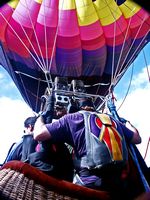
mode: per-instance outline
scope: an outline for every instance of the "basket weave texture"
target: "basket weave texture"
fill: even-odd
[[[10,161],[2,166],[0,170],[0,200],[110,200],[110,198],[109,194],[105,191],[95,190],[80,186],[64,180],[53,178],[55,177],[49,176],[47,175],[42,172],[34,167],[26,163],[19,161]]]
[[[57,193],[39,184],[37,184],[32,180],[26,177],[22,173],[15,171],[11,169],[3,169],[1,170],[0,171],[0,189],[1,197],[0,199],[17,200],[46,200],[44,199],[51,200],[77,200],[77,199]]]

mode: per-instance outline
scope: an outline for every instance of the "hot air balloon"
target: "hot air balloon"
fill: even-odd
[[[94,97],[97,108],[103,105],[113,89],[144,47],[150,42],[150,16],[148,12],[131,0],[12,0],[0,7],[0,64],[8,72],[21,94],[27,104],[31,107],[33,111],[38,112],[41,110],[42,96],[46,93],[47,89],[52,89],[56,77],[67,78],[70,88],[73,80],[82,80],[86,89],[86,94]],[[47,198],[74,199],[111,199],[105,191],[97,191],[71,184],[48,177],[44,174],[26,163],[13,161],[4,165],[0,171],[0,193],[7,199],[12,198],[11,194],[18,198],[29,198],[30,195],[40,199],[42,195]],[[137,169],[131,158],[130,168],[130,173],[139,194],[145,192]],[[72,90],[68,90],[66,95],[70,95],[74,94]]]
[[[95,95],[98,100],[98,104],[102,103],[110,92],[112,87],[116,85],[127,69],[137,56],[142,49],[149,41],[150,18],[149,13],[136,4],[129,0],[123,1],[119,1],[109,0],[105,1],[99,0],[66,0],[44,0],[42,1],[14,0],[7,3],[0,8],[0,22],[1,26],[0,37],[0,63],[9,73],[24,99],[33,110],[37,112],[40,111],[41,97],[45,92],[46,88],[51,86],[56,76],[67,77],[70,84],[73,79],[81,79],[85,85],[87,93]]]

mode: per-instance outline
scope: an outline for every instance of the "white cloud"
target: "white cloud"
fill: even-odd
[[[136,76],[133,78],[132,84],[133,88],[143,87],[148,86],[149,80],[148,73],[146,72],[150,71],[150,66],[147,67],[149,68],[143,68],[141,72],[142,73],[140,73]]]
[[[6,96],[12,95],[13,96],[17,95],[19,94],[20,96],[19,92],[20,91],[16,90],[16,86],[7,72],[2,68],[0,68],[0,81],[1,91],[0,95],[2,95],[6,94]],[[15,95],[10,91],[14,90]]]
[[[4,76],[1,72],[0,75],[0,80],[2,80]]]
[[[0,143],[0,163],[2,163],[5,158],[10,146],[11,146],[12,143],[17,141],[22,137],[23,133],[23,123],[26,118],[33,115],[33,114],[31,110],[23,101],[19,100],[13,100],[9,98],[5,97],[1,97],[0,100],[0,123],[1,121],[0,130],[0,134],[1,138]]]
[[[150,111],[150,84],[148,80],[148,77],[146,69],[145,68],[142,72],[137,75],[133,82],[133,87],[131,91],[132,91],[127,97],[124,103],[118,112],[120,116],[121,116],[127,119],[137,127],[139,131],[142,138],[142,143],[138,145],[137,146],[141,153],[143,157],[144,157],[146,150],[147,145],[150,135],[150,123],[149,119]],[[150,144],[149,147],[146,159],[145,160],[148,166],[150,166]],[[116,106],[118,108],[122,101],[122,99],[118,99]],[[134,91],[133,89],[134,87]]]

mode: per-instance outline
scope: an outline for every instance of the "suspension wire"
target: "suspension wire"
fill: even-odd
[[[25,95],[28,101],[27,102],[32,109],[32,105],[31,102],[27,93],[27,91],[25,87],[24,83],[22,79],[22,75],[21,77],[19,73],[19,76],[24,90],[25,91]]]
[[[135,56],[135,55],[138,51],[139,50],[141,45],[145,39],[146,35],[147,36],[146,34],[139,44],[138,48],[136,48],[136,49],[130,58],[131,59],[127,62],[126,67],[127,65],[128,67],[123,68],[126,69],[123,71],[126,71],[127,68],[131,66],[129,66],[128,66],[130,62],[132,61],[133,56]],[[122,71],[119,75],[118,73],[116,80],[118,81],[120,78],[121,73],[122,75]]]
[[[26,37],[34,52],[37,57],[37,58],[34,57],[35,62],[38,58],[38,60],[40,64],[37,63],[40,68],[42,69],[44,68],[44,61],[43,59],[43,64],[39,57],[32,43],[30,38],[28,36],[26,32],[24,27],[23,27],[21,22],[19,21],[17,21],[20,25]],[[40,51],[40,47],[36,33],[36,31],[35,31],[31,16],[29,10],[30,10],[27,3],[27,0],[25,0],[26,6],[28,13],[29,18],[31,23],[34,34],[38,45],[39,51],[42,52]],[[27,46],[29,54],[33,57],[32,55],[33,55],[28,47]],[[21,40],[21,38],[19,36],[15,35],[20,38],[18,39]],[[41,53],[41,57],[43,57],[42,54],[43,53]],[[14,32],[15,30],[15,29],[13,30]],[[23,44],[23,39],[22,42]],[[11,28],[13,29],[13,27]],[[13,9],[12,10],[13,12]],[[42,67],[43,65],[43,68]]]
[[[126,56],[122,65],[122,66],[118,72],[117,73],[117,69],[115,73],[116,75],[114,77],[116,76],[116,78],[118,73],[119,75],[122,70],[123,65],[130,51],[132,46],[133,46],[135,40],[138,34],[137,32],[136,36],[133,41],[132,45],[129,50],[127,55]],[[122,48],[122,49],[123,50],[125,42],[125,38],[127,37],[127,34],[129,30],[129,25],[131,21],[132,17],[129,19],[129,21],[127,29],[125,36],[124,41]],[[141,27],[143,24],[145,20],[146,16],[145,14],[144,18],[140,18],[142,17],[137,14],[138,17],[142,20],[143,20],[143,22],[139,28],[138,33],[140,31]],[[120,60],[122,55],[123,51],[122,51],[121,52],[117,66],[116,70],[117,68],[118,70]],[[132,9],[131,12],[134,12],[135,9]],[[125,4],[128,9],[130,9],[126,4]],[[128,47],[129,45],[127,41]],[[121,28],[120,29],[121,31]]]
[[[47,28],[46,30],[47,26],[46,23],[46,19],[45,12],[46,14],[45,9],[46,5],[45,0],[43,0],[44,4],[43,2],[44,10],[43,8],[44,12],[44,28],[45,42],[45,46],[46,60],[46,70],[48,70],[48,49],[47,36]]]
[[[49,72],[46,71],[44,72],[47,85],[50,91],[51,86],[50,85],[51,82],[52,88],[54,87],[51,75]]]
[[[127,66],[128,66],[130,62],[131,62],[133,58],[139,50],[143,41],[144,41],[148,33],[147,33],[141,41],[136,49],[128,61],[126,65]],[[119,73],[118,76],[116,77],[119,77]]]
[[[150,75],[148,67],[148,65],[145,53],[144,48],[143,51],[142,50],[144,57],[144,58],[146,65],[147,72],[149,83],[150,81]]]
[[[112,84],[110,85],[114,85],[116,81],[115,79],[119,66],[120,60],[121,62],[121,57],[123,53],[123,51],[126,41],[127,35],[128,37],[129,28],[131,21],[131,19],[130,19],[128,24],[126,32],[124,36],[123,45],[122,45],[119,57],[118,63],[115,70],[114,69],[113,65],[112,67],[113,71],[112,72],[112,78],[111,82]],[[118,25],[118,27],[122,33],[123,33],[121,28],[119,24],[116,22],[118,21],[115,21],[115,26],[117,23]],[[110,10],[112,14],[112,15],[114,18],[116,20],[116,19],[112,11]],[[114,59],[115,50],[113,53],[113,61]],[[115,48],[115,41],[114,43],[114,50]],[[114,34],[114,39],[115,37],[115,32]],[[127,40],[127,43],[129,46],[128,42]]]
[[[132,64],[132,69],[130,79],[127,90],[122,102],[118,108],[117,111],[121,108],[125,101],[129,93],[129,92],[131,85],[133,77],[134,65],[134,61]]]
[[[123,66],[127,57],[128,56],[133,45],[138,35],[139,31],[140,31],[143,24],[145,20],[145,18],[141,20],[143,20],[143,22],[140,26],[133,41],[132,42],[132,43],[129,49],[127,55],[126,53],[126,57],[125,57],[123,62],[122,65]],[[141,45],[141,44],[145,38],[147,36],[144,36],[143,40],[142,38],[142,42],[140,42],[139,46],[138,46],[130,58],[126,65],[127,66],[129,64],[133,57],[136,53]],[[121,67],[120,70],[119,69],[118,73],[119,75],[122,69]],[[118,76],[117,74],[116,77]],[[131,21],[131,18],[130,19]]]
[[[112,67],[112,71],[111,75],[112,73],[111,78],[111,84],[113,81],[113,76],[114,70],[114,66],[115,52],[115,45],[116,39],[115,41],[116,37],[115,39],[116,28],[116,24],[117,24],[115,20],[114,34],[113,45],[113,52]],[[111,13],[114,19],[116,19],[116,18],[111,9],[111,8],[107,2],[107,0],[105,0],[105,2]],[[97,88],[96,95],[98,93],[100,86],[99,84],[99,87]],[[106,102],[103,102],[101,106],[104,106],[102,105]],[[115,12],[116,14],[117,6],[116,8]],[[100,109],[100,106],[99,107]]]
[[[33,31],[37,44],[39,51],[40,52],[43,63],[43,67],[46,68],[45,62],[43,56],[41,48],[39,42],[36,32],[36,30],[35,30],[33,22],[31,17],[29,8],[27,2],[27,0],[25,0],[28,13],[29,18],[32,26]],[[38,59],[40,60],[39,56],[37,54]],[[31,43],[32,45],[32,42]]]
[[[56,43],[57,36],[58,32],[58,28],[59,22],[58,23],[55,36],[52,52],[52,57],[50,61],[50,67],[51,69],[53,54],[54,56],[54,51]],[[47,40],[46,26],[45,17],[45,16],[44,14],[44,23],[45,27],[44,25],[45,31],[45,44]],[[36,35],[36,34],[33,24],[32,19],[31,21],[35,35],[35,36],[37,40],[37,42],[39,47],[40,49],[40,47],[37,36]],[[47,75],[47,71],[45,72],[44,70],[46,78],[46,79],[48,82],[49,84],[49,81]],[[47,50],[47,45],[45,45],[46,47],[46,55],[48,53]],[[114,61],[114,52],[113,54],[113,63]],[[33,53],[29,52],[31,50],[27,51],[31,54],[30,55]],[[31,18],[30,13],[29,14],[30,19]],[[115,39],[114,37],[114,41],[115,43]],[[113,67],[112,65],[112,69],[113,71]],[[28,47],[25,48],[28,49]],[[42,53],[41,50],[40,52]],[[29,10],[27,11],[29,12]],[[62,5],[63,7],[63,4]],[[45,9],[44,10],[45,12]],[[115,29],[114,30],[115,32]],[[41,63],[41,60],[40,61]]]
[[[25,48],[29,53],[31,56],[35,61],[38,65],[40,67],[41,66],[37,60],[30,51],[29,49],[22,40],[17,33],[13,28],[8,21],[1,12],[0,14],[6,22],[11,29],[15,34],[17,38],[18,38]],[[28,103],[30,107],[32,107],[31,104],[31,102],[27,93],[27,91],[25,87],[24,83],[20,75],[22,74],[17,71],[19,75],[23,88],[25,92],[25,95],[27,99],[27,103]],[[13,76],[11,77],[14,77],[12,69],[11,68],[11,72],[9,69],[11,75]],[[24,29],[21,24],[20,24],[23,30],[24,32]],[[26,34],[25,31],[24,33]],[[28,36],[27,37],[29,40]],[[35,101],[37,102],[37,100]],[[35,104],[37,105],[37,103]]]
[[[46,5],[44,0],[42,3],[44,7],[44,33],[45,37],[44,41],[45,39],[45,43],[46,59],[46,63],[45,63],[41,48],[39,43],[37,35],[32,22],[31,22],[32,24],[35,36],[39,49],[41,56],[42,59],[45,66],[43,69],[43,70],[47,84],[49,89],[50,89],[50,81],[52,84],[52,79],[50,73],[48,71],[48,52],[47,41],[47,37],[46,22],[45,13],[45,9]],[[31,19],[31,16],[30,17]]]
[[[24,33],[32,48],[34,52],[38,59],[38,62],[37,60],[33,54],[32,54],[30,50],[27,46],[19,36],[15,30],[11,25],[9,22],[1,12],[0,14],[1,14],[3,18],[12,30],[16,36],[23,45],[28,52],[38,65],[42,70],[43,71],[45,72],[46,67],[43,66],[45,65],[42,53],[38,39],[36,32],[34,28],[33,22],[30,14],[30,10],[28,6],[27,1],[25,0],[26,4],[26,9],[27,7],[28,14],[32,27],[37,43],[41,57],[43,61],[43,65],[42,62],[37,53],[33,45],[32,44],[32,43],[25,30],[21,23],[18,21]],[[27,98],[30,106],[31,106],[31,103],[27,94],[27,92],[24,85],[23,80],[20,78]],[[37,109],[38,97],[39,89],[39,85],[40,81],[38,81],[38,87],[37,94],[36,107]],[[18,73],[21,78],[19,71]],[[48,81],[48,85],[49,85],[49,81]],[[46,80],[49,80],[47,79],[46,77]]]
[[[118,69],[119,68],[119,64],[121,59],[122,53],[123,55],[123,50],[125,43],[125,41],[128,35],[129,29],[129,25],[131,22],[132,17],[131,19],[130,17],[129,22],[129,23],[127,27],[127,31],[126,31],[123,44],[119,59],[117,66],[116,70],[117,68]],[[115,86],[114,85],[115,76],[118,77],[115,75],[114,74],[114,79],[113,81],[113,76],[112,74],[112,79],[110,89],[109,87],[109,91],[111,91],[111,87]],[[131,80],[129,81],[131,82],[133,74],[133,68],[132,66]],[[126,95],[127,97],[127,93],[128,94],[131,83],[129,85],[129,87]],[[139,28],[139,32],[141,28],[141,27],[143,24],[143,22]],[[125,62],[127,56],[126,56],[123,63]],[[133,44],[132,42],[132,47],[133,45],[135,40],[134,38]],[[134,12],[134,9],[130,10],[133,12]],[[125,71],[121,73],[123,74],[126,70],[122,70]],[[141,20],[143,20],[144,23],[145,18]],[[138,33],[137,33],[135,38],[137,37]],[[127,41],[127,43],[129,47],[129,43]],[[113,54],[113,60],[114,58],[114,52]],[[120,68],[120,72],[122,69],[123,68]],[[117,74],[117,69],[116,71],[115,74]],[[112,72],[113,70],[113,65],[112,67]],[[134,62],[132,65],[134,66]],[[112,14],[114,17],[113,13]],[[141,18],[140,15],[139,17]],[[131,48],[130,46],[130,48],[129,51]],[[111,13],[111,10],[110,11]],[[115,20],[115,17],[114,18]],[[121,28],[120,29],[121,31]],[[145,40],[145,37],[144,38]],[[128,53],[129,55],[129,52]]]
[[[115,39],[116,25],[117,24],[119,25],[118,26],[121,32],[123,33],[121,28],[119,24],[116,22],[118,21],[115,21],[114,35],[113,46],[113,52],[112,67],[112,71],[111,75],[112,73],[111,80],[111,84],[108,90],[109,92],[107,93],[111,93],[111,88],[114,87],[114,86],[116,82],[115,76],[116,76],[119,66],[119,65],[121,58],[121,57],[123,53],[123,51],[125,44],[127,36],[128,36],[129,26],[130,23],[128,25],[126,33],[124,37],[124,39],[121,51],[119,57],[118,63],[116,68],[114,71],[114,67],[115,51],[115,41],[116,43]],[[117,19],[116,18],[110,7],[106,1],[106,0],[105,1],[107,5],[110,9],[110,11],[114,19],[116,20]],[[131,18],[130,20],[129,22],[131,22]],[[117,9],[119,7],[115,8]],[[116,13],[116,9],[115,11]]]
[[[58,19],[57,26],[55,35],[54,40],[54,44],[53,42],[51,57],[50,61],[47,65],[47,70],[44,71],[45,76],[48,86],[49,90],[51,88],[49,83],[51,82],[52,86],[53,87],[54,87],[53,84],[52,78],[50,73],[47,71],[50,71],[52,66],[53,57],[55,52],[56,46],[56,42],[58,33],[59,19],[58,17]],[[62,5],[63,7],[64,1],[64,0],[63,0]],[[45,31],[45,36],[46,34],[46,29]],[[46,38],[45,41],[46,43]],[[47,49],[46,52],[47,54]],[[48,63],[48,58],[47,60]],[[48,57],[48,55],[46,56]],[[46,27],[46,24],[45,25]]]
[[[87,86],[88,87],[94,86],[92,87],[97,86],[98,86],[96,89],[95,95],[96,94],[97,95],[101,85],[108,85],[104,83],[98,83],[91,85]],[[89,2],[92,4],[95,11],[97,13],[94,5],[94,1]],[[83,1],[84,6],[86,6],[85,1]],[[105,96],[102,97],[101,95],[100,99],[102,100],[104,97]],[[89,63],[87,67],[90,68],[90,64]],[[97,14],[98,20],[99,18]],[[80,28],[79,31],[80,33]],[[82,47],[82,44],[81,45]],[[85,86],[85,87],[86,87],[86,86]]]
[[[150,77],[149,72],[147,60],[146,58],[144,49],[142,49],[143,55],[144,55],[144,59],[146,66],[148,77],[149,81],[150,81]],[[142,38],[144,39],[140,42],[139,47],[140,45],[143,41],[145,38]],[[118,75],[120,76],[122,74],[124,74],[124,72],[123,72]],[[126,69],[123,71],[126,71],[127,67]]]
[[[144,157],[144,161],[146,158],[149,146],[150,141],[150,137],[149,137],[146,149],[146,151]]]
[[[91,1],[87,2],[89,1],[82,1],[83,6],[85,7],[92,4],[92,6],[95,11],[97,17],[99,20],[98,14],[97,16],[97,12],[94,5],[94,1],[93,0]],[[96,89],[95,95],[96,94],[97,96],[100,86],[103,85],[107,85],[104,83],[98,83],[91,85],[94,86],[98,86]],[[88,68],[86,69],[90,69],[90,64],[89,64],[85,66]],[[102,96],[100,96],[101,101],[104,97]],[[80,49],[82,49],[82,57],[83,55],[83,48]],[[82,43],[81,42],[81,47],[82,47]],[[80,34],[80,30],[79,28],[79,32]],[[75,4],[77,4],[76,1]],[[88,70],[87,73],[88,75]]]
[[[129,92],[129,91],[133,77],[133,74],[134,62],[132,64],[132,70],[130,80],[129,86],[127,90],[126,94],[123,101],[119,107],[118,110],[121,108],[125,100],[126,99]],[[146,62],[146,67],[148,71],[148,66],[147,62]],[[146,61],[146,59],[146,58],[144,53],[145,61]],[[148,73],[148,78],[149,76],[149,71]],[[144,52],[144,48],[142,51]],[[142,44],[142,41],[141,42]],[[140,47],[140,44],[139,45]],[[150,81],[150,78],[149,79]]]
[[[4,17],[3,15],[0,11],[0,14],[6,22],[11,29],[19,40],[28,52],[37,64],[41,69],[41,65],[40,64],[35,57],[31,52],[24,42],[22,40],[14,29],[10,24],[6,18],[5,19],[5,15]]]
[[[133,41],[132,40],[132,44],[131,44],[129,49],[123,62],[122,65],[123,66],[125,62],[128,55],[129,55],[130,51],[131,50],[138,35],[140,30],[141,30],[142,25],[143,25],[145,18],[143,19],[143,23],[142,22],[138,30],[139,31],[137,31]],[[132,60],[133,58],[136,54],[140,48],[142,43],[145,39],[149,31],[148,29],[148,31],[142,39],[135,51],[134,51],[132,55],[128,61],[126,65],[127,67],[128,65]],[[121,72],[121,69],[120,70]]]
[[[35,109],[37,112],[38,104],[38,96],[40,88],[40,78],[38,81],[38,84],[36,96]]]
[[[53,44],[51,58],[49,64],[49,68],[48,66],[50,72],[51,66],[52,68],[52,63],[54,56],[54,54],[56,50],[56,44],[59,28],[59,21],[60,17],[60,13],[58,10],[58,19],[56,31],[54,39],[54,43]],[[61,2],[61,4],[59,4],[59,10],[63,9],[64,1],[64,0]],[[47,76],[47,71],[45,72],[45,76]],[[50,73],[49,75],[50,79],[52,79]],[[48,77],[45,78],[47,79]],[[58,2],[60,3],[60,1]]]
[[[148,68],[148,65],[145,53],[144,48],[143,51],[142,50],[144,57],[144,58],[146,65],[147,72],[149,81],[150,83],[150,76]],[[150,137],[149,137],[146,149],[144,157],[144,161],[146,158],[149,146],[150,141]]]
[[[45,78],[47,85],[47,86],[49,89],[49,91],[51,87],[50,84],[51,83],[53,87],[53,85],[52,79],[51,75],[48,70],[49,68],[49,63],[48,59],[49,61],[48,56],[48,44],[47,35],[47,31],[46,27],[47,28],[46,21],[46,17],[45,13],[46,15],[45,9],[46,7],[45,0],[43,1],[44,3],[43,2],[44,10],[44,32],[45,40],[44,38],[45,42],[45,46],[46,60],[46,69],[44,71]]]
[[[136,39],[139,32],[143,24],[146,17],[146,16],[145,14],[144,19],[142,18],[138,15],[136,15],[140,17],[139,18],[143,20],[143,22],[140,26],[138,32],[137,32],[135,37],[130,47],[130,49],[129,49],[127,54],[126,57],[125,57],[122,65],[123,67],[123,63],[124,64],[127,57],[135,41],[135,39]],[[121,73],[123,74],[126,70],[125,69],[123,73],[123,71],[119,74],[119,71],[121,71],[122,69],[121,67],[120,70],[117,72],[117,69],[116,71],[115,75],[116,74],[118,73],[118,75],[116,75],[114,76],[114,80],[110,82],[112,83],[111,84],[108,90],[110,93],[111,90],[112,85],[114,88],[114,83],[118,81],[117,79],[119,79],[117,77],[120,76]],[[141,45],[141,44],[146,37],[148,33],[147,31],[147,33],[142,40],[139,45],[139,46],[133,54],[131,58],[130,59],[127,64],[129,63],[137,51],[138,49]],[[129,30],[129,26],[128,24],[128,29],[126,30]],[[121,56],[120,54],[120,56],[119,61],[121,57]],[[132,12],[135,10],[131,10]],[[127,33],[126,31],[126,35],[127,37]],[[116,66],[119,66],[119,62],[118,65]],[[122,55],[123,52],[121,52]],[[115,79],[117,81],[114,81]],[[131,22],[131,19],[130,20]],[[124,47],[124,44],[123,45]],[[115,77],[116,76],[116,79]]]
[[[129,42],[127,41],[126,41],[128,34],[130,29],[131,19],[133,18],[130,18],[127,28],[126,32],[124,36],[123,44],[121,48],[121,51],[119,57],[118,63],[115,71],[114,78],[114,80],[116,76],[117,78],[117,75],[119,72],[120,71],[122,71],[123,66],[124,65],[120,66],[120,70],[119,69],[118,71],[119,67],[121,60],[121,58],[123,54],[124,47],[126,43],[127,42],[128,47],[129,46]],[[120,25],[119,27],[122,32]]]
[[[15,71],[19,76],[24,90],[25,92],[26,97],[28,101],[27,102],[32,109],[32,105],[31,102],[27,93],[27,90],[24,84],[21,74],[26,75],[24,74],[17,71]],[[35,111],[37,111],[38,103],[38,97],[40,86],[41,79],[37,79],[36,77],[36,80],[38,80],[37,92],[36,96],[34,94],[32,95],[36,97],[35,107],[35,109],[34,107]],[[26,74],[28,76],[29,78],[28,74]],[[34,77],[29,77],[31,78],[32,78]]]
[[[114,87],[115,80],[115,76],[114,72],[115,72],[114,68],[115,52],[115,45],[116,41],[115,38],[116,40],[115,34],[116,36],[115,32],[116,34],[117,21],[115,21],[114,26],[114,32],[113,47],[113,55],[112,64],[111,83],[109,88],[108,89],[108,95],[106,96],[109,96],[111,92],[112,95],[112,87]],[[112,11],[111,7],[109,5],[106,0],[105,1],[105,2],[107,5],[114,19],[116,20],[116,18],[113,12]],[[103,102],[100,106],[99,104],[99,109],[101,106],[102,108],[104,104],[105,106],[108,99],[105,97],[105,101],[103,101]],[[124,41],[123,45],[122,50],[120,54],[119,61],[123,52],[123,48],[125,43]],[[118,7],[116,7],[115,14],[116,12]],[[118,69],[119,64],[118,62],[117,67]],[[121,33],[122,31],[120,27]],[[125,41],[125,37],[124,40]],[[127,33],[126,34],[127,36]]]
[[[59,25],[59,9],[58,12],[58,19],[56,31],[54,39],[54,42],[52,47],[52,51],[51,58],[49,64],[49,70],[51,70],[52,64],[54,53],[56,49],[56,42],[58,34],[58,31],[59,27],[58,29]],[[62,5],[63,8],[64,1],[65,0],[63,0]],[[60,2],[60,1],[59,0],[59,2]]]
[[[113,77],[114,73],[115,69],[114,71],[115,56],[115,51],[116,37],[116,30],[117,24],[116,20],[115,20],[114,27],[114,31],[113,35],[114,33],[113,42],[113,53],[112,66],[112,71],[111,75],[112,73],[111,79],[111,83],[113,83]],[[116,19],[115,15],[113,14],[111,10],[110,10],[113,17],[115,19]],[[117,11],[117,8],[116,9]]]
[[[37,78],[33,76],[26,73],[24,73],[20,71],[15,71],[15,73],[19,74],[19,73],[26,76],[36,80],[39,80],[39,78]],[[40,79],[40,81],[42,82],[46,82],[46,80],[44,79]]]
[[[38,84],[36,97],[35,110],[37,110],[38,104],[38,96],[40,88],[40,83],[42,82],[46,82],[48,84],[48,88],[50,88],[50,82],[48,78],[48,74],[49,76],[48,72],[45,76],[46,77],[46,81],[45,79],[43,80],[39,78],[34,77],[24,73],[18,71],[14,71],[18,74],[21,74],[36,80],[38,81]],[[22,79],[22,84],[24,87],[24,91],[26,91],[23,81]],[[27,96],[29,103],[30,101],[27,95],[27,91],[26,93],[26,97]],[[31,104],[30,102],[30,106],[31,108]],[[52,82],[51,83],[52,85]]]

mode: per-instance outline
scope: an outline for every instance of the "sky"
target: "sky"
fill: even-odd
[[[114,91],[116,99],[116,107],[120,116],[125,118],[129,120],[139,131],[142,138],[142,143],[137,146],[141,153],[144,158],[146,148],[150,134],[149,116],[150,110],[150,82],[148,76],[146,65],[144,59],[144,55],[141,53],[139,57],[134,64],[134,69],[132,65],[120,81]],[[19,141],[23,134],[23,123],[25,119],[29,116],[33,115],[32,111],[27,105],[24,101],[16,87],[7,73],[0,65],[0,138],[1,136],[0,143],[0,163],[3,162],[12,143]],[[145,49],[148,67],[149,72],[150,74],[150,43]],[[123,103],[123,101],[127,93],[131,77],[132,68],[133,68],[134,74],[130,88],[127,97]],[[147,155],[145,160],[148,166],[150,166],[150,145],[149,147]]]

